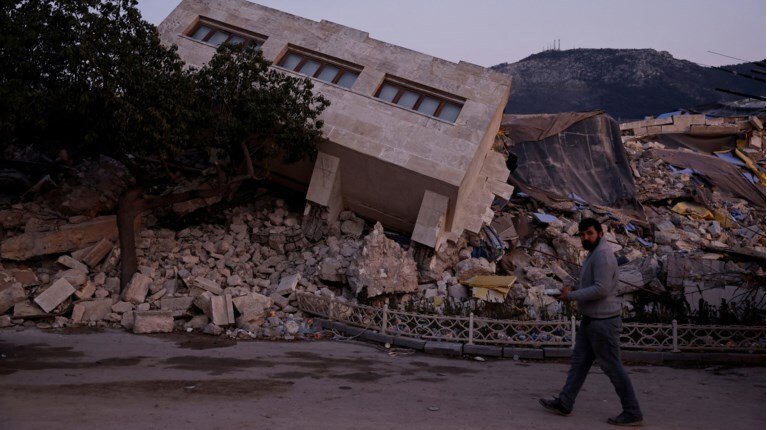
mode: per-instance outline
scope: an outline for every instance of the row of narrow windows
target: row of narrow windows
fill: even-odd
[[[438,90],[423,90],[388,77],[373,95],[380,100],[452,123],[456,121],[464,104],[436,94]],[[346,65],[329,58],[325,58],[320,54],[310,54],[290,48],[277,63],[281,67],[294,72],[349,89],[353,86],[363,67]],[[243,30],[222,26],[201,17],[199,21],[186,35],[193,39],[216,46],[226,43],[237,45],[254,45],[259,49],[266,39]]]

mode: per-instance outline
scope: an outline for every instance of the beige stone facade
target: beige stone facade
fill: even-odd
[[[511,85],[511,77],[468,63],[454,63],[370,38],[365,32],[326,21],[316,22],[242,0],[184,0],[159,26],[163,43],[177,45],[179,54],[189,65],[200,67],[214,55],[219,34],[202,41],[200,24],[223,30],[236,37],[252,38],[260,43],[265,58],[286,74],[304,76],[278,64],[287,64],[288,53],[297,53],[358,73],[352,85],[313,78],[315,89],[331,101],[331,106],[323,113],[324,133],[330,142],[322,145],[315,165],[281,166],[277,171],[283,178],[308,190],[307,200],[329,207],[332,217],[345,207],[386,226],[412,235],[417,242],[433,247],[468,230],[475,232],[492,219],[491,203],[496,195],[507,199],[513,189],[505,183],[508,175],[503,156],[491,150],[498,130]],[[424,95],[412,109],[383,100],[383,85],[389,81]],[[425,106],[426,99],[444,101],[433,115],[416,111],[419,105]],[[436,117],[446,103],[461,108],[457,116]]]

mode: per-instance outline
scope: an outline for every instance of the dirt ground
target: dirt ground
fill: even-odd
[[[620,411],[619,402],[606,376],[594,368],[570,417],[558,417],[541,409],[536,400],[557,393],[565,378],[567,364],[498,360],[450,359],[354,342],[242,342],[191,334],[141,336],[119,331],[51,331],[0,329],[0,429],[232,429],[510,429],[590,429],[612,428],[604,420]],[[765,429],[765,371],[764,367],[685,369],[634,365],[628,367],[645,414],[646,429]]]

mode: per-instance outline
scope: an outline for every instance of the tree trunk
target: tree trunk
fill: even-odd
[[[135,222],[136,216],[140,213],[138,201],[140,196],[145,192],[142,187],[134,187],[127,190],[120,197],[118,203],[117,221],[120,246],[120,291],[124,291],[137,269],[137,259],[135,243]]]
[[[153,195],[145,195],[144,187],[133,187],[124,192],[118,202],[118,212],[117,216],[118,232],[120,243],[120,288],[121,292],[126,289],[137,269],[137,258],[135,242],[135,225],[136,217],[146,211],[198,198],[207,198],[218,195],[226,195],[233,192],[247,177],[238,177],[218,187],[209,189],[196,189],[163,196]]]

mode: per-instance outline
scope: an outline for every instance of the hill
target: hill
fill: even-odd
[[[661,52],[650,49],[574,49],[565,51],[551,50],[532,55],[515,63],[506,63],[495,65],[492,69],[513,75],[512,89],[506,113],[547,113],[603,109],[619,120],[638,119],[683,107],[688,108],[707,103],[743,98],[718,92],[714,88],[723,88],[751,94],[764,95],[765,89],[764,83],[740,77],[673,57],[667,52]],[[751,74],[752,62],[723,67]]]

